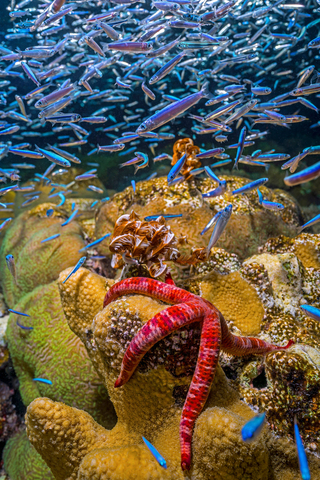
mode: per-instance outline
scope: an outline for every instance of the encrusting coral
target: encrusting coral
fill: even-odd
[[[13,221],[2,242],[0,255],[1,281],[4,295],[10,308],[30,315],[30,317],[18,317],[15,313],[10,314],[6,333],[11,359],[20,384],[20,393],[23,401],[26,406],[37,397],[46,395],[51,398],[86,410],[106,428],[111,428],[116,420],[114,409],[110,401],[106,390],[90,362],[87,352],[82,342],[68,327],[62,308],[56,280],[59,274],[61,266],[75,265],[82,255],[79,251],[84,245],[81,229],[76,222],[60,227],[66,216],[55,210],[51,204],[42,204],[21,215]],[[12,480],[21,480],[23,475],[28,472],[27,480],[38,480],[39,471],[45,477],[47,468],[40,456],[36,454],[30,454],[34,449],[24,435],[11,438],[4,451],[4,461],[6,470],[10,475]],[[17,276],[17,286],[5,263],[6,254],[14,254]],[[28,456],[28,469],[12,452],[18,448]],[[61,233],[60,237],[44,243],[40,242],[57,233]],[[34,381],[33,377],[51,380],[51,385],[38,381]],[[46,213],[50,208],[54,209],[52,216],[48,217]],[[21,327],[32,327],[31,331]]]
[[[217,212],[223,209],[229,204],[233,204],[232,215],[225,230],[216,245],[238,255],[243,259],[258,252],[258,247],[272,237],[283,234],[290,237],[296,234],[301,220],[301,215],[299,207],[291,195],[281,190],[272,190],[266,187],[261,187],[261,191],[265,199],[284,204],[285,208],[281,211],[267,210],[260,205],[257,193],[253,191],[243,195],[232,196],[232,191],[243,186],[250,181],[242,177],[220,175],[221,180],[227,181],[227,189],[224,195],[219,197],[202,198],[201,194],[211,191],[218,185],[209,178],[194,178],[189,181],[185,181],[169,187],[166,176],[147,181],[137,182],[135,194],[132,196],[132,187],[128,187],[123,191],[114,195],[111,201],[104,204],[97,213],[95,234],[97,239],[108,233],[112,233],[116,221],[122,214],[130,214],[133,209],[142,219],[150,215],[179,214],[183,217],[166,221],[177,238],[185,237],[189,240],[186,249],[207,247],[210,236],[210,232],[200,235],[202,230]],[[109,244],[109,239],[105,239],[98,247],[100,253],[110,257]],[[182,248],[181,253],[186,253]]]
[[[110,431],[103,430],[87,413],[46,398],[36,399],[27,409],[27,432],[32,443],[49,465],[57,480],[78,479],[114,480],[161,479],[175,480],[185,478],[180,466],[179,425],[182,407],[190,384],[190,376],[194,368],[199,340],[199,327],[194,324],[170,335],[156,345],[147,353],[129,382],[119,389],[114,389],[114,383],[118,375],[125,350],[134,334],[152,317],[167,307],[148,297],[138,295],[120,298],[101,310],[101,301],[106,291],[106,281],[101,277],[81,267],[66,284],[62,283],[71,269],[62,272],[59,283],[62,301],[70,328],[82,339],[97,370],[104,380],[117,413],[119,423]],[[299,473],[294,444],[284,439],[276,439],[266,427],[258,441],[248,444],[241,441],[240,428],[253,414],[252,410],[241,401],[236,391],[231,387],[219,366],[205,408],[197,420],[193,436],[193,461],[190,475],[197,480],[287,479],[298,480]],[[152,443],[167,461],[168,469],[163,471],[142,442],[142,434]],[[316,457],[308,456],[312,475],[320,474],[320,462]],[[188,355],[182,355],[188,343]]]

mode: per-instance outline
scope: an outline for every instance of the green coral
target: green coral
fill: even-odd
[[[49,468],[42,458],[31,444],[28,439],[25,431],[22,431],[9,440],[6,445],[4,451],[4,467],[11,479],[28,480],[54,480],[54,476]]]
[[[28,406],[35,398],[45,396],[57,401],[62,401],[70,405],[74,405],[88,412],[98,421],[109,427],[114,423],[113,405],[109,402],[107,393],[89,361],[84,345],[73,333],[68,326],[61,305],[57,284],[55,282],[45,286],[40,286],[24,297],[15,307],[19,311],[26,313],[31,317],[19,317],[19,322],[26,326],[32,326],[34,330],[25,330],[16,325],[17,317],[14,313],[10,315],[7,331],[7,336],[9,349],[16,373],[20,383],[20,391],[24,404]],[[49,379],[53,385],[33,381],[35,377]]]
[[[31,210],[23,213],[13,221],[5,236],[1,246],[0,255],[1,283],[7,304],[15,310],[27,313],[30,317],[19,317],[15,314],[10,315],[6,334],[10,353],[14,368],[19,380],[21,397],[26,406],[38,397],[45,396],[88,411],[96,420],[107,428],[113,427],[116,421],[116,416],[106,389],[93,368],[83,343],[68,327],[62,308],[56,280],[61,270],[68,266],[74,266],[82,255],[79,251],[84,245],[81,227],[75,222],[60,226],[69,215],[55,210],[51,218],[46,215],[47,210],[54,206],[50,204],[42,204]],[[48,468],[40,457],[35,452],[24,434],[19,434],[11,439],[4,453],[4,462],[12,480],[34,480],[52,478],[47,475]],[[5,257],[8,253],[14,255],[16,268],[16,283],[6,266]],[[57,233],[61,233],[59,237],[49,242],[40,243],[44,239]],[[26,465],[12,452],[23,451],[22,457],[27,457]],[[50,380],[52,385],[34,381],[36,377]],[[23,326],[30,326],[34,330],[25,330],[17,325],[17,318]]]
[[[47,284],[57,279],[60,271],[77,263],[81,256],[80,250],[84,245],[80,228],[77,223],[73,222],[62,227],[61,223],[65,220],[65,216],[56,212],[50,219],[46,215],[46,211],[53,206],[45,203],[30,211],[25,212],[13,221],[2,242],[0,252],[0,266],[2,287],[6,302],[12,308],[21,297],[38,286]],[[17,277],[16,285],[11,274],[7,268],[5,257],[9,254],[14,255]],[[41,241],[57,233],[61,233],[59,237],[49,242],[41,243]]]

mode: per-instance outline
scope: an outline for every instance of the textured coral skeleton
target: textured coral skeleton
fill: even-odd
[[[120,374],[114,386],[118,388],[128,382],[144,355],[159,341],[176,330],[195,321],[201,321],[201,339],[196,367],[183,408],[180,425],[181,465],[183,470],[190,469],[192,452],[191,447],[193,429],[197,418],[202,410],[208,397],[215,373],[221,348],[227,353],[239,356],[254,354],[260,355],[289,348],[294,343],[290,340],[286,346],[277,346],[256,338],[234,336],[229,330],[226,322],[221,313],[208,301],[200,297],[175,286],[170,282],[165,283],[155,280],[142,277],[136,277],[123,280],[115,284],[107,293],[104,300],[104,307],[122,295],[139,294],[146,295],[173,305],[155,315],[142,327],[129,344],[122,362]]]

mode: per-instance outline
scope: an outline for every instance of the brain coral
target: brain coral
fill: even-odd
[[[272,201],[280,202],[285,205],[285,209],[277,212],[263,209],[258,201],[258,197],[255,191],[249,193],[245,195],[232,196],[232,190],[239,188],[249,182],[247,178],[227,176],[221,176],[221,180],[227,180],[227,191],[223,196],[202,199],[201,193],[209,192],[216,187],[216,183],[209,178],[203,179],[196,178],[189,182],[184,181],[171,187],[168,186],[166,177],[162,177],[137,183],[134,198],[132,198],[132,188],[129,187],[122,192],[115,195],[111,201],[103,205],[98,213],[96,221],[96,234],[97,238],[102,236],[108,232],[112,233],[115,222],[120,215],[134,211],[142,218],[149,215],[170,214],[183,214],[183,218],[169,220],[168,224],[177,238],[186,235],[190,246],[198,248],[206,246],[210,236],[210,232],[202,236],[199,234],[216,212],[231,203],[233,204],[233,212],[225,232],[219,241],[217,245],[244,258],[257,252],[259,246],[270,237],[282,234],[289,236],[296,234],[301,214],[298,206],[293,198],[286,192],[279,190],[271,190],[266,187],[262,187],[262,192],[265,198]],[[109,241],[105,240],[99,247],[100,252],[106,255],[110,255],[107,246]]]
[[[82,339],[95,366],[104,379],[118,417],[117,425],[110,431],[106,431],[85,412],[45,398],[33,400],[27,411],[27,433],[32,443],[50,467],[57,480],[85,479],[106,480],[165,479],[176,480],[186,478],[180,466],[179,425],[182,408],[197,358],[191,353],[199,343],[198,327],[195,323],[190,330],[184,329],[165,338],[148,353],[129,382],[119,389],[113,387],[118,374],[126,346],[136,331],[150,318],[166,306],[150,298],[138,295],[123,297],[100,311],[101,297],[105,293],[104,279],[82,268],[65,284],[61,283],[71,269],[62,272],[59,283],[62,301],[70,328]],[[219,367],[206,405],[197,421],[193,438],[194,455],[190,475],[197,480],[266,480],[287,478],[291,480],[298,480],[299,476],[294,444],[286,440],[276,439],[266,427],[259,440],[250,444],[242,442],[240,434],[241,427],[253,414],[252,410],[240,400],[239,395],[230,385],[222,371]],[[168,466],[167,471],[161,468],[140,440],[142,435],[149,439],[166,459]],[[317,458],[309,457],[312,473],[319,472],[320,462]],[[189,336],[188,356],[180,355]]]
[[[5,236],[1,246],[0,256],[1,282],[6,301],[11,308],[29,314],[31,317],[20,317],[11,313],[6,333],[11,359],[20,384],[20,391],[23,401],[26,406],[36,398],[45,395],[51,398],[86,410],[105,427],[110,428],[115,424],[116,419],[114,409],[109,399],[106,389],[93,368],[83,343],[68,327],[62,308],[56,280],[61,269],[67,266],[74,265],[83,254],[78,250],[84,246],[81,229],[75,221],[61,228],[61,224],[67,216],[55,210],[51,218],[46,215],[47,209],[52,208],[52,204],[42,204],[31,210],[23,213],[13,221]],[[40,471],[44,477],[47,468],[39,455],[30,454],[34,450],[24,435],[11,439],[4,453],[5,467],[10,473],[13,480],[19,480],[34,467],[34,476],[29,473],[28,480],[37,480]],[[17,274],[17,286],[5,264],[5,256],[10,253],[14,255]],[[17,448],[23,450],[28,457],[28,469],[11,452]],[[57,233],[62,234],[58,238],[46,243],[40,241]],[[51,380],[51,385],[32,380],[37,377]],[[25,330],[17,325],[17,319],[23,326],[31,326],[34,330]]]
[[[48,219],[46,212],[53,204],[42,204],[29,211],[24,212],[13,221],[1,244],[0,253],[0,259],[1,283],[6,302],[12,309],[16,302],[24,295],[40,285],[44,285],[53,281],[57,278],[61,270],[77,263],[82,254],[78,252],[84,245],[80,228],[76,222],[72,222],[64,227],[60,227],[66,216],[56,212]],[[5,256],[11,253],[15,259],[17,278],[17,284],[14,283],[12,276],[6,266]],[[44,244],[40,241],[60,232],[60,237]]]

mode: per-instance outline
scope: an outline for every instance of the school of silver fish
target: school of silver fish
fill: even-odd
[[[54,183],[54,176],[82,161],[72,150],[75,146],[81,157],[105,152],[121,157],[133,154],[126,162],[119,161],[119,168],[134,166],[134,174],[150,165],[149,155],[155,163],[173,160],[164,150],[168,142],[180,136],[191,137],[203,147],[197,157],[204,167],[192,170],[191,175],[207,175],[218,184],[214,190],[202,194],[203,199],[225,194],[228,183],[212,170],[228,165],[238,170],[240,163],[267,172],[271,162],[282,162],[281,169],[289,171],[283,182],[289,187],[312,181],[320,176],[320,161],[313,161],[313,155],[320,155],[320,145],[308,145],[294,156],[272,150],[261,151],[259,141],[294,124],[303,122],[313,129],[320,127],[317,103],[320,96],[320,75],[317,70],[320,44],[320,0],[294,1],[240,0],[59,0],[36,2],[32,0],[12,1],[7,4],[7,27],[0,49],[0,159],[9,158],[10,168],[0,167],[0,181],[6,184],[0,191],[0,198],[11,191],[22,192],[25,198],[22,207],[30,205],[39,198],[38,184],[43,181],[53,186],[48,198],[59,197],[61,207],[72,190],[73,183],[97,178],[98,163],[86,163],[94,168],[76,176],[70,185]],[[224,230],[232,213],[231,204],[214,216],[201,233],[214,227],[207,249],[208,256]],[[265,200],[259,188],[269,180],[262,175],[231,193],[239,196],[255,189],[262,208],[281,211],[284,205]],[[254,438],[262,429],[265,416],[261,415],[249,422],[243,432],[244,441]],[[187,160],[185,153],[171,169],[167,178],[171,187],[184,180],[179,174]],[[302,478],[309,479],[308,467],[296,422],[295,424],[297,445]],[[21,170],[35,170],[32,185],[20,187]],[[11,222],[12,204],[2,201],[1,208],[9,214],[0,225],[0,232]],[[305,304],[305,313],[320,321],[320,310]],[[166,469],[165,461],[149,442],[143,439],[157,460]],[[16,281],[14,258],[9,254],[6,259],[9,270]],[[61,226],[67,225],[79,214],[74,204],[71,215]],[[300,231],[320,221],[318,215],[300,227]],[[73,269],[68,278],[87,260],[84,255]],[[90,184],[89,189],[101,196],[104,190]],[[84,247],[83,251],[101,242],[108,234]],[[91,203],[92,208],[110,199],[100,198]],[[50,242],[61,234],[56,234],[41,241]],[[134,195],[136,191],[136,180],[130,179]],[[249,154],[247,149],[257,143],[256,150]],[[33,378],[50,384],[50,379]],[[16,323],[20,328],[33,329]],[[182,217],[178,214],[164,217]],[[21,162],[13,159],[23,157]],[[150,179],[159,173],[153,172]]]

